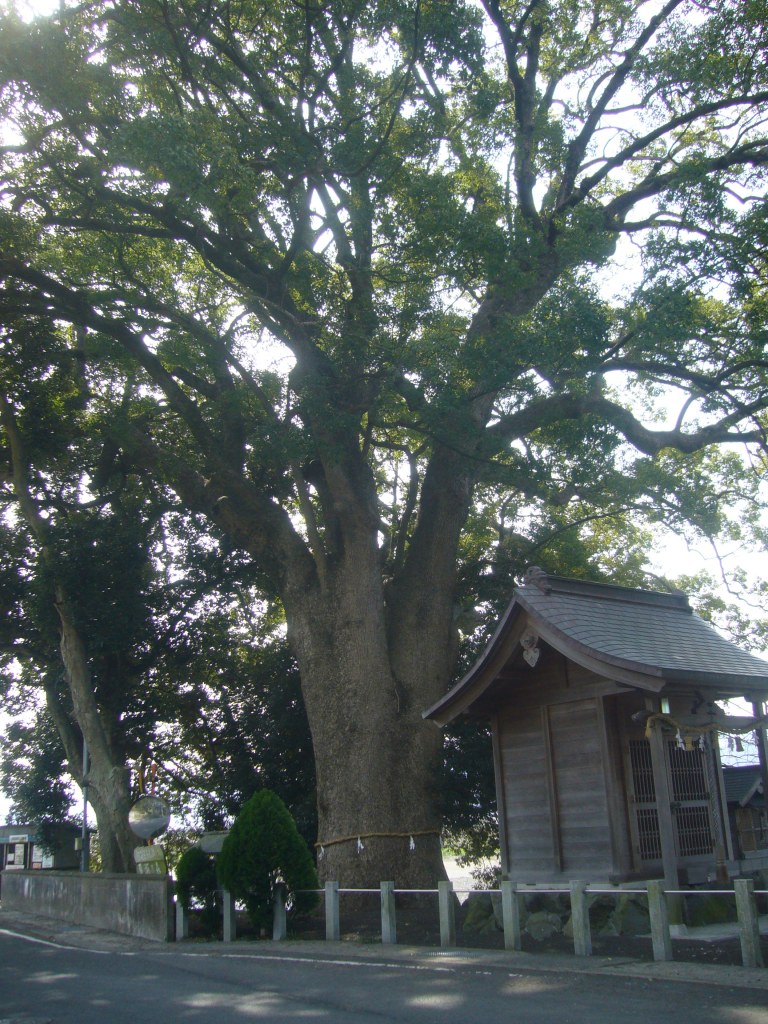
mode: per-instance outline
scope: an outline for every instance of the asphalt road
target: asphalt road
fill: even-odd
[[[730,975],[714,973],[710,982],[690,973],[671,979],[628,973],[615,973],[605,968],[531,969],[514,958],[438,957],[401,951],[389,955],[381,949],[312,951],[299,944],[252,944],[248,947],[165,946],[130,943],[92,943],[92,948],[75,948],[59,936],[55,942],[17,934],[9,930],[0,931],[0,1024],[135,1024],[139,1021],[239,1024],[291,1021],[309,1024],[493,1024],[688,1024],[768,1024],[768,987],[749,987],[748,976],[736,975],[739,985],[724,983]]]

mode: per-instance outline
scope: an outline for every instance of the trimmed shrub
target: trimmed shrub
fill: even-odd
[[[272,791],[264,789],[256,793],[245,803],[224,842],[218,861],[218,873],[223,886],[237,899],[244,903],[250,919],[256,928],[267,927],[272,920],[273,904],[277,886],[282,883],[286,888],[288,901],[292,909],[300,911],[311,909],[317,902],[316,894],[299,891],[317,889],[319,884],[313,858],[290,813],[281,799]]]
[[[178,897],[185,909],[189,910],[193,901],[202,906],[201,925],[206,933],[216,932],[221,914],[217,892],[218,886],[216,864],[214,858],[199,847],[191,847],[182,854],[176,867],[176,882],[175,886]]]

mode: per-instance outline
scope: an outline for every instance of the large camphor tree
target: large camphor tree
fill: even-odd
[[[767,160],[768,70],[764,0],[523,0],[219,0],[167,3],[163,0],[63,1],[55,15],[26,25],[9,10],[0,22],[4,146],[0,192],[0,300],[6,350],[24,345],[25,323],[46,318],[52,332],[72,327],[93,400],[112,403],[100,441],[122,471],[156,477],[253,560],[263,592],[280,597],[299,670],[315,750],[321,874],[350,886],[390,879],[417,888],[439,876],[439,803],[433,780],[442,738],[420,713],[446,690],[457,658],[458,572],[467,529],[496,520],[497,548],[524,538],[543,511],[556,512],[564,528],[598,515],[631,513],[717,532],[730,506],[756,527],[766,422],[764,166]],[[745,465],[734,444],[748,447],[753,462]]]

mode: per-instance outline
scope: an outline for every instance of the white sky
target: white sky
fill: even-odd
[[[24,18],[31,18],[35,16],[50,14],[59,8],[59,0],[15,0],[14,5],[17,12]]]

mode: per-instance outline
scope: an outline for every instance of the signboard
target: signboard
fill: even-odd
[[[163,848],[157,844],[152,846],[139,847],[134,850],[134,858],[138,874],[144,874],[167,875],[167,866]]]
[[[32,846],[31,855],[31,869],[50,869],[54,867],[54,859],[52,854],[44,850],[42,846],[36,844]]]
[[[7,850],[6,863],[5,867],[9,870],[19,870],[25,868],[25,845],[22,841],[8,846]]]
[[[131,807],[128,818],[129,826],[134,834],[145,840],[151,839],[163,833],[167,828],[170,822],[170,808],[166,801],[158,797],[152,796],[142,796]]]

